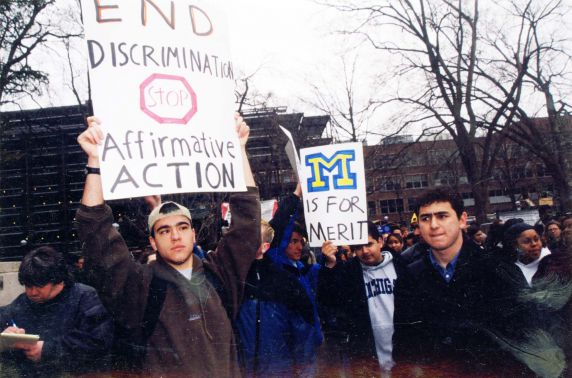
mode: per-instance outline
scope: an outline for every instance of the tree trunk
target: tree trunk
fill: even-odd
[[[572,119],[569,117],[558,116],[555,121],[559,123],[560,145],[560,160],[559,162],[561,166],[559,177],[554,177],[554,185],[558,192],[560,199],[560,209],[562,213],[572,212],[572,128]]]
[[[472,191],[474,197],[475,203],[474,210],[474,214],[479,225],[488,221],[487,217],[489,205],[488,186],[489,188],[488,182],[479,180],[475,183],[471,183]]]

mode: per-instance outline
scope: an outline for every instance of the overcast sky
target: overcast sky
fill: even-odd
[[[253,75],[251,88],[263,93],[272,92],[275,106],[282,105],[308,110],[308,106],[298,101],[298,97],[308,97],[307,86],[308,80],[324,75],[323,66],[339,55],[339,41],[330,33],[334,29],[331,22],[333,12],[308,0],[269,1],[261,0],[233,0],[228,2],[228,19],[231,36],[230,40],[236,75]],[[41,67],[49,72],[51,80],[50,88],[46,96],[36,99],[36,103],[28,100],[21,102],[25,108],[33,108],[39,106],[54,106],[76,104],[75,99],[69,87],[69,75],[66,52],[59,45],[53,44],[48,51],[37,55],[36,59],[42,63]],[[86,98],[85,60],[81,46],[79,45],[73,52],[74,70],[78,73],[76,84],[81,90],[82,99]],[[62,5],[71,0],[59,0]]]
[[[342,56],[345,55],[350,63],[353,56],[359,55],[356,77],[356,102],[365,104],[369,99],[387,91],[382,82],[372,82],[373,74],[391,76],[388,63],[381,60],[379,53],[371,54],[371,47],[366,46],[354,47],[337,32],[350,20],[344,20],[342,14],[309,0],[270,1],[266,0],[218,0],[227,8],[232,52],[236,76],[255,74],[251,81],[251,90],[263,93],[273,93],[271,106],[288,106],[290,111],[303,111],[307,114],[318,114],[317,110],[298,98],[313,99],[310,83],[317,85],[326,93],[340,93],[343,82]],[[60,45],[53,44],[47,53],[35,56],[41,61],[41,67],[50,73],[51,85],[47,95],[34,102],[22,101],[24,107],[71,105],[76,103],[69,86],[70,76],[65,54]],[[72,51],[76,81],[82,100],[86,100],[86,65],[83,43],[78,43],[77,51]],[[392,124],[379,114],[369,129],[385,130]],[[571,29],[567,27],[561,29],[563,35],[571,36]],[[58,0],[59,4],[72,4],[77,0]],[[400,36],[391,34],[392,40],[399,41]],[[564,0],[565,5],[572,6],[572,0]],[[107,0],[112,3],[118,0]]]

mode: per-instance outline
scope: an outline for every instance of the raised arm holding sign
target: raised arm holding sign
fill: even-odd
[[[228,128],[232,122],[231,113],[234,109],[234,78],[225,17],[213,1],[172,1],[106,2],[82,0],[82,6],[90,73],[94,111],[103,120],[99,150],[99,163],[101,167],[102,194],[105,199],[116,199],[159,194],[198,192],[221,192],[244,191],[246,187],[242,173],[242,157],[237,137]]]
[[[260,245],[260,202],[245,150],[249,129],[238,114],[236,120],[236,131],[243,163],[244,181],[249,187],[247,192],[230,194],[230,204],[233,220],[229,230],[219,242],[216,250],[201,260],[192,254],[195,238],[190,210],[175,202],[162,202],[153,209],[148,220],[150,245],[157,251],[157,260],[145,266],[133,261],[124,240],[114,227],[111,209],[104,202],[101,177],[96,173],[88,173],[81,205],[76,215],[80,239],[84,245],[85,269],[98,279],[94,283],[105,305],[112,312],[120,333],[127,340],[121,340],[123,346],[135,348],[125,351],[126,357],[152,375],[233,377],[239,375],[234,338],[231,323],[237,312],[248,270]],[[99,161],[99,145],[104,138],[99,121],[91,116],[88,129],[77,138],[88,157],[88,164],[96,169]]]

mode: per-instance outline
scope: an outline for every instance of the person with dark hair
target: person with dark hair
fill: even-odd
[[[84,246],[85,265],[87,270],[100,277],[97,288],[104,303],[111,312],[125,341],[124,348],[131,347],[130,362],[141,362],[144,373],[153,376],[191,376],[234,377],[240,374],[232,322],[237,315],[243,294],[246,277],[260,243],[260,205],[259,196],[246,153],[246,144],[250,129],[239,115],[235,115],[235,128],[240,144],[244,176],[247,192],[230,194],[230,207],[233,217],[229,230],[219,242],[217,248],[202,261],[192,253],[195,240],[190,209],[173,202],[165,202],[155,208],[148,217],[149,242],[157,252],[157,261],[144,265],[133,260],[123,238],[113,226],[113,216],[110,207],[104,203],[101,178],[98,173],[99,161],[99,145],[103,139],[103,129],[95,117],[88,118],[88,129],[78,137],[78,142],[88,157],[88,166],[95,169],[88,170],[81,202],[77,214],[79,237]]]
[[[257,252],[256,258],[249,270],[245,287],[245,296],[235,323],[239,339],[239,355],[245,376],[281,376],[290,375],[295,368],[299,368],[298,373],[304,376],[313,374],[312,364],[313,356],[313,341],[308,336],[314,328],[313,306],[302,285],[287,272],[275,266],[266,254],[274,237],[274,231],[267,221],[262,221],[261,226],[262,242]]]
[[[386,249],[394,255],[399,254],[402,252],[404,245],[403,238],[398,234],[393,233],[389,235],[388,235],[387,239],[385,243],[386,245]]]
[[[40,247],[26,254],[21,263],[18,275],[19,282],[25,287],[25,293],[16,298],[12,303],[0,309],[0,322],[4,327],[3,333],[35,334],[40,336],[40,340],[34,343],[15,343],[13,347],[2,354],[3,363],[10,361],[24,377],[58,377],[67,373],[85,373],[97,371],[106,367],[106,361],[113,339],[113,325],[111,317],[102,304],[95,290],[91,287],[72,281],[67,264],[62,254],[49,247]]]
[[[412,232],[408,234],[407,235],[404,239],[404,249],[408,249],[408,248],[413,246],[416,242],[417,244],[417,238]]]
[[[331,312],[337,314],[338,332],[344,332],[347,340],[347,346],[343,352],[356,362],[361,364],[368,360],[377,361],[382,370],[391,370],[394,365],[392,354],[392,347],[394,300],[394,285],[400,271],[398,257],[382,249],[384,243],[375,224],[368,222],[368,245],[351,245],[357,257],[346,263],[338,262],[335,256],[337,248],[330,240],[322,244],[322,252],[326,259],[325,268],[320,270],[318,284],[319,288],[318,297],[321,307],[327,308]],[[393,234],[388,237],[401,237]]]
[[[552,220],[547,223],[545,227],[545,235],[546,243],[548,248],[551,252],[555,252],[561,245],[561,241],[562,225],[557,220]]]
[[[500,308],[492,305],[496,295],[486,288],[495,287],[494,266],[485,259],[485,255],[473,244],[463,237],[463,230],[468,222],[462,198],[454,192],[440,188],[425,193],[417,202],[417,211],[421,235],[428,249],[405,267],[404,273],[397,280],[395,289],[394,342],[394,355],[397,363],[431,364],[451,360],[455,363],[464,363],[485,368],[494,366],[499,349],[489,337],[487,331]]]
[[[569,213],[563,218],[562,223],[562,229],[564,230],[568,229],[572,229],[572,215],[570,215]]]
[[[484,244],[487,236],[482,230],[478,224],[472,223],[474,224],[469,225],[469,226],[466,231],[467,233],[467,237],[477,246],[482,250],[484,250]]]
[[[512,312],[503,314],[510,320],[500,339],[507,349],[528,365],[540,376],[560,376],[566,365],[559,350],[567,348],[569,327],[566,320],[565,310],[572,303],[572,261],[566,253],[552,253],[549,249],[543,246],[541,238],[535,226],[521,222],[513,225],[506,230],[503,243],[504,255],[511,256],[498,264],[499,275],[503,280],[502,285],[511,289],[507,300],[514,304],[508,309]],[[552,350],[551,353],[539,356],[534,353],[522,353],[523,350],[531,351],[538,350]]]
[[[295,190],[281,201],[274,216],[269,222],[276,234],[270,249],[267,253],[272,262],[279,268],[289,273],[291,278],[299,281],[313,307],[313,327],[308,333],[307,337],[311,342],[307,344],[308,348],[306,351],[304,361],[314,364],[317,348],[323,343],[323,336],[320,325],[320,320],[316,300],[318,273],[321,267],[319,264],[305,264],[301,261],[303,250],[306,245],[306,230],[297,220],[299,214],[303,212],[301,200],[302,192],[299,182]]]

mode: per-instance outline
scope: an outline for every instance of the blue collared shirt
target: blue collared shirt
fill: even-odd
[[[456,265],[460,252],[456,255],[450,263],[444,268],[441,267],[438,262],[433,255],[432,251],[430,251],[429,256],[431,262],[433,266],[446,282],[449,283],[453,277],[455,270]]]

